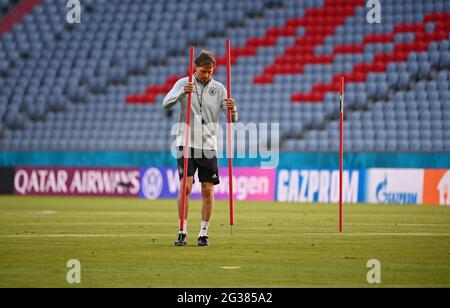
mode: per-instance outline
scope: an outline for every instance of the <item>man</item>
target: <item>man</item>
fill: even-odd
[[[186,188],[186,204],[184,230],[179,232],[175,245],[184,247],[187,243],[187,222],[189,207],[189,200],[194,180],[194,174],[198,169],[198,176],[201,183],[203,203],[201,213],[202,218],[200,230],[198,237],[198,246],[208,246],[208,238],[207,233],[214,203],[214,186],[220,183],[216,156],[217,148],[217,135],[220,109],[226,114],[229,108],[232,114],[232,123],[237,122],[238,116],[234,98],[227,99],[227,91],[223,84],[211,78],[217,63],[214,54],[208,51],[202,51],[195,60],[195,71],[192,84],[187,77],[179,80],[163,100],[163,107],[168,110],[180,102],[179,129],[176,142],[179,152],[177,157],[180,182],[183,187],[184,159],[184,130],[186,126],[187,98],[189,93],[192,93],[191,130]],[[182,201],[182,194],[181,189],[178,198],[178,207],[179,219],[181,219]]]

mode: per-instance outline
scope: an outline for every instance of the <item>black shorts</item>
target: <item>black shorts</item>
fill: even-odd
[[[217,159],[215,151],[211,150],[203,150],[190,148],[190,153],[188,161],[188,171],[187,176],[192,178],[198,169],[198,178],[201,183],[205,182],[210,183],[216,185],[220,184],[219,174],[218,167]],[[183,178],[184,164],[184,151],[183,147],[179,147],[178,158],[177,160],[178,164],[178,171],[180,182]]]

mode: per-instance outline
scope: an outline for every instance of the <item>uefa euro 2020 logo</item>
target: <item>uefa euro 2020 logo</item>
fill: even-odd
[[[154,168],[149,168],[145,173],[142,178],[142,192],[144,197],[149,200],[154,200],[158,199],[161,194],[163,187],[163,177],[161,173],[158,169]]]

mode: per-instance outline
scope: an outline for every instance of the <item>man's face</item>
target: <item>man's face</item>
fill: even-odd
[[[196,78],[200,83],[205,84],[211,80],[214,70],[215,67],[210,67],[202,66],[200,67],[196,66]]]

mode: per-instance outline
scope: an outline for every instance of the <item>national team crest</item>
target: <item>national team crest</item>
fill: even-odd
[[[215,96],[217,94],[217,90],[216,87],[210,87],[209,89],[209,93],[211,96]]]

